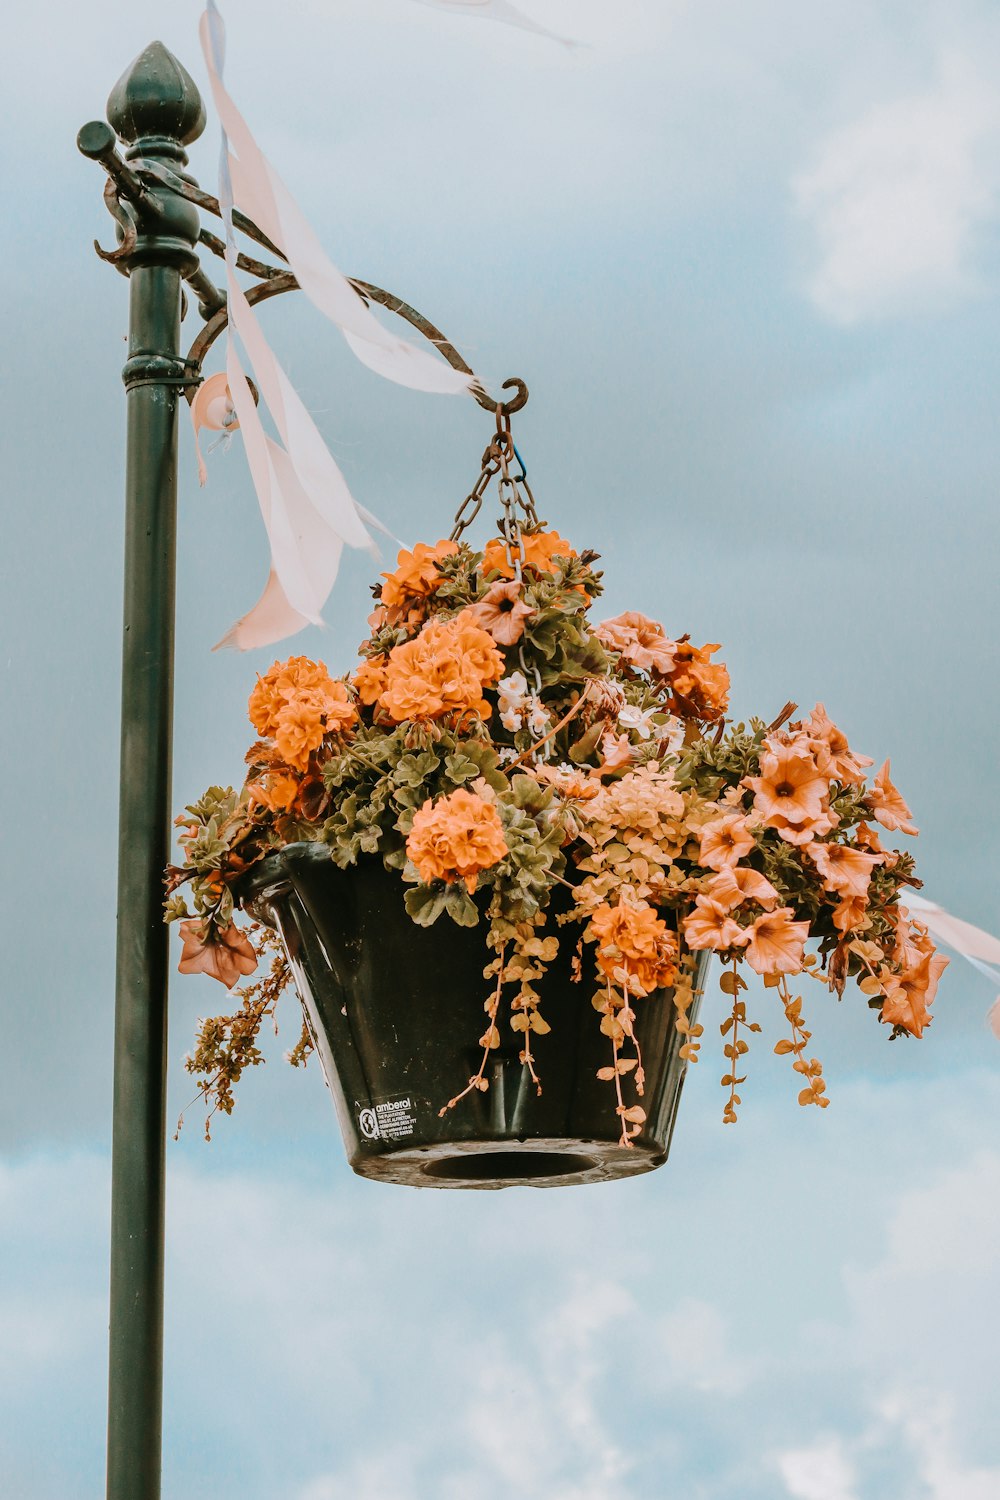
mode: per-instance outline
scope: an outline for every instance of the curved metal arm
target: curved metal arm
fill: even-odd
[[[441,331],[419,312],[394,294],[360,279],[348,277],[349,283],[365,303],[376,302],[406,321],[436,347],[451,368],[473,376],[473,370]],[[246,290],[247,300],[252,305],[300,287],[292,273],[240,254],[236,265],[259,278],[258,284]],[[228,325],[228,312],[220,293],[214,307],[204,293],[206,279],[203,275],[195,289],[202,295],[201,307],[207,322],[192,345],[188,355],[188,365],[199,371],[211,346]],[[502,390],[515,389],[515,395],[503,402],[487,393],[477,379],[469,388],[480,406],[492,413],[499,410],[505,418],[522,409],[528,400],[528,387],[522,379],[516,377],[503,381]],[[159,165],[148,172],[173,191],[221,219],[222,211],[216,198]],[[238,210],[233,210],[233,226],[283,261],[283,253],[252,220]],[[202,229],[199,241],[220,258],[225,255],[225,244],[217,237]],[[187,390],[188,401],[193,401],[194,389]]]

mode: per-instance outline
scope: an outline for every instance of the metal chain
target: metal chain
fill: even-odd
[[[507,561],[520,582],[520,565],[524,558],[519,511],[523,514],[523,523],[534,529],[539,523],[532,493],[527,483],[525,466],[514,444],[510,428],[510,416],[499,403],[496,409],[496,433],[484,451],[479,478],[458,509],[450,540],[457,540],[479,515],[486,492],[492,479],[499,475],[498,488],[503,514],[498,525],[504,540]]]
[[[510,428],[510,415],[499,403],[496,408],[496,433],[484,452],[480,475],[474,487],[459,506],[449,540],[457,541],[478,516],[491,480],[498,475],[498,491],[502,513],[496,524],[504,542],[506,562],[520,588],[523,582],[522,569],[526,557],[522,534],[522,524],[533,530],[540,526],[533,495],[527,482],[525,465],[513,441]],[[541,693],[542,683],[538,667],[527,664],[522,641],[518,650],[518,658],[525,677],[534,677],[535,695]]]

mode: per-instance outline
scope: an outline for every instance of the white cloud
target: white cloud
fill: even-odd
[[[1000,204],[1000,171],[996,151],[1000,140],[1000,101],[992,73],[985,77],[971,61],[953,54],[943,60],[936,83],[925,91],[876,105],[854,122],[835,131],[818,150],[814,164],[793,180],[794,199],[814,238],[817,263],[807,281],[808,294],[822,314],[843,323],[932,308],[976,288],[977,256],[981,232],[997,215]]]
[[[828,1438],[807,1447],[786,1451],[778,1456],[777,1464],[788,1493],[797,1500],[856,1500],[855,1470],[845,1454],[841,1440],[837,1438]]]
[[[730,1347],[726,1320],[717,1306],[700,1298],[684,1297],[661,1323],[661,1341],[668,1381],[703,1392],[714,1392],[729,1396],[737,1394],[745,1388],[750,1377],[750,1365],[746,1360],[736,1355]]]
[[[957,1455],[951,1403],[928,1395],[918,1403],[896,1396],[889,1397],[882,1405],[881,1412],[889,1424],[897,1429],[916,1460],[917,1473],[926,1490],[927,1500],[996,1500],[1000,1493],[1000,1466],[982,1467],[969,1465]]]

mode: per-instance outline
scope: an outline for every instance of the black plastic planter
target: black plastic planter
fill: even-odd
[[[366,1177],[422,1187],[496,1188],[512,1185],[550,1186],[631,1176],[659,1167],[667,1156],[686,1068],[679,1051],[671,990],[662,990],[636,1003],[636,1027],[646,1074],[646,1123],[631,1149],[620,1146],[613,1085],[597,1079],[597,1069],[610,1063],[610,1046],[590,1001],[593,985],[571,981],[569,964],[579,928],[563,927],[560,953],[539,985],[542,1014],[553,1029],[532,1039],[543,1090],[540,1097],[519,1060],[520,1038],[501,1020],[502,1047],[490,1055],[488,1092],[473,1091],[442,1117],[438,1112],[479,1067],[486,991],[484,927],[460,928],[444,915],[430,929],[416,926],[404,909],[404,883],[373,857],[348,870],[337,869],[321,845],[302,843],[271,856],[247,873],[240,896],[247,911],[281,933],[310,1020],[353,1170]]]

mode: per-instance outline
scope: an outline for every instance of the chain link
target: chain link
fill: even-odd
[[[510,428],[510,415],[499,403],[496,408],[496,433],[484,451],[480,475],[474,487],[459,506],[449,540],[457,541],[479,515],[490,482],[496,477],[502,513],[496,524],[504,543],[506,561],[518,585],[522,585],[522,568],[526,558],[522,534],[523,524],[533,531],[540,525],[532,492],[527,482],[525,465],[513,441]],[[525,677],[533,677],[535,694],[541,693],[542,683],[538,668],[527,663],[522,642],[519,646],[518,658]]]
[[[462,534],[478,517],[490,482],[498,476],[498,489],[502,512],[498,526],[505,545],[506,560],[520,582],[524,551],[521,535],[522,523],[532,529],[539,524],[533,496],[527,483],[525,466],[514,444],[510,428],[510,416],[499,403],[496,409],[496,433],[484,451],[479,478],[458,509],[450,540],[458,540]]]

